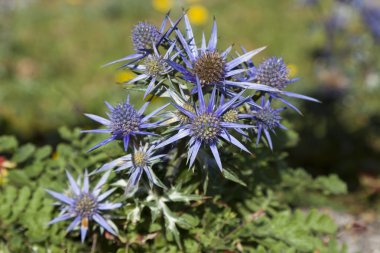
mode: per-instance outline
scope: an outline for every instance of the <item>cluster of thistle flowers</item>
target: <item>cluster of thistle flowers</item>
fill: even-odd
[[[96,170],[92,174],[105,172],[93,191],[89,191],[89,175],[85,172],[82,190],[69,173],[67,173],[70,184],[70,195],[47,191],[55,198],[63,203],[62,214],[49,223],[53,223],[69,219],[74,219],[66,230],[70,231],[79,225],[83,242],[88,229],[88,222],[93,220],[110,233],[117,235],[117,229],[108,216],[103,216],[103,212],[120,207],[122,203],[109,203],[104,201],[115,189],[111,189],[101,194],[101,189],[113,168],[117,172],[126,170],[128,178],[124,190],[130,194],[138,188],[140,179],[144,173],[151,187],[156,186],[166,188],[151,168],[156,164],[164,161],[171,149],[176,148],[176,143],[186,142],[188,167],[194,166],[201,149],[212,151],[209,157],[222,172],[223,168],[218,148],[224,143],[250,153],[241,141],[256,139],[256,143],[265,138],[268,145],[272,149],[271,134],[278,128],[286,129],[280,122],[281,118],[280,114],[286,107],[272,108],[272,102],[276,100],[300,113],[298,109],[288,101],[288,98],[298,98],[313,101],[318,101],[310,97],[285,91],[287,85],[293,83],[297,79],[290,79],[287,67],[281,58],[273,57],[267,59],[256,67],[250,58],[262,51],[265,47],[249,51],[242,49],[242,53],[230,54],[232,47],[220,52],[217,46],[217,25],[214,21],[208,42],[203,34],[201,43],[196,43],[188,17],[184,14],[174,23],[167,14],[160,29],[149,23],[140,22],[133,28],[132,37],[135,53],[106,65],[125,62],[121,67],[134,71],[138,75],[127,84],[135,84],[145,89],[144,99],[148,96],[170,96],[173,109],[168,111],[168,103],[145,116],[144,112],[149,105],[149,100],[138,110],[130,102],[129,95],[125,101],[113,106],[106,102],[109,112],[106,118],[86,113],[87,117],[105,126],[105,128],[82,131],[88,133],[99,133],[109,135],[105,140],[92,147],[90,151],[114,141],[122,141],[126,155],[108,163]],[[185,27],[185,34],[178,28],[182,22]],[[244,96],[245,90],[252,90],[251,95]]]

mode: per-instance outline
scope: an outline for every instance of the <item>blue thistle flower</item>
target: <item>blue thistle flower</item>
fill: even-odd
[[[134,147],[133,153],[121,157],[103,165],[103,166],[96,171],[96,173],[105,171],[110,170],[117,167],[116,172],[124,170],[128,170],[129,178],[126,188],[126,193],[132,192],[135,188],[136,189],[144,171],[147,176],[151,187],[153,186],[153,184],[163,188],[167,188],[163,184],[157,177],[153,171],[152,166],[158,162],[162,158],[166,156],[165,154],[155,155],[156,149],[155,145],[147,145],[149,144],[142,145],[141,142],[139,147]]]
[[[67,233],[71,231],[80,223],[81,239],[83,243],[88,230],[88,223],[93,220],[106,230],[112,234],[117,235],[117,233],[110,224],[111,222],[106,220],[101,213],[104,211],[110,210],[121,207],[122,203],[115,203],[103,202],[115,189],[109,190],[101,194],[101,188],[105,183],[110,173],[105,173],[101,178],[92,191],[90,191],[89,184],[89,177],[87,171],[85,171],[83,184],[81,190],[80,188],[69,172],[66,172],[69,180],[71,194],[69,196],[50,190],[45,190],[53,197],[61,202],[63,207],[60,215],[49,222],[49,225],[58,222],[70,219],[74,219],[67,229]]]
[[[145,85],[147,82],[150,79],[149,83],[147,87],[144,96],[144,100],[148,94],[157,89],[158,85],[161,84],[163,80],[160,81],[159,78],[169,73],[172,69],[166,61],[169,57],[173,50],[175,45],[174,42],[163,56],[158,52],[157,48],[153,45],[154,53],[147,56],[143,62],[138,65],[131,65],[125,66],[138,73],[140,73],[136,77],[126,83],[130,84],[138,82],[143,80]],[[170,57],[173,59],[176,55]],[[157,86],[156,83],[159,80]]]
[[[162,35],[161,33],[156,26],[146,22],[139,22],[138,24],[134,26],[132,33],[132,39],[135,51],[138,52],[143,52],[147,50],[152,49],[152,46],[156,44],[160,39]]]
[[[189,118],[189,120],[181,124],[178,128],[179,129],[178,133],[157,145],[156,148],[160,148],[186,137],[190,137],[188,156],[188,161],[191,167],[194,162],[199,150],[202,145],[209,147],[221,172],[222,170],[222,166],[217,146],[221,139],[222,139],[232,144],[249,153],[246,147],[233,136],[229,134],[228,130],[230,129],[253,128],[255,126],[246,125],[238,123],[233,123],[226,121],[223,115],[232,108],[237,101],[242,98],[241,96],[244,91],[238,94],[226,103],[222,103],[217,107],[215,102],[216,88],[214,88],[207,106],[205,102],[200,81],[197,77],[198,106],[195,106],[194,111],[188,110],[181,106],[174,103],[173,104],[178,110]]]
[[[254,79],[257,83],[265,84],[272,87],[282,90],[286,87],[286,85],[297,80],[297,79],[289,80],[289,72],[287,67],[282,58],[273,57],[269,58],[259,65],[256,71]]]
[[[215,18],[212,29],[210,39],[207,44],[204,34],[203,34],[201,46],[199,49],[195,43],[193,31],[186,13],[184,16],[184,20],[186,28],[186,37],[176,28],[176,32],[179,42],[185,53],[185,55],[181,54],[181,59],[184,63],[184,66],[174,61],[167,61],[171,66],[182,74],[181,78],[196,85],[192,92],[194,93],[197,91],[196,82],[196,77],[197,75],[202,86],[215,86],[219,89],[223,90],[227,87],[235,87],[247,89],[253,89],[267,91],[279,91],[276,89],[262,84],[243,82],[234,78],[247,70],[244,68],[240,68],[241,65],[266,48],[264,47],[248,52],[229,61],[227,61],[227,57],[233,46],[231,46],[221,53],[217,49],[217,26]]]
[[[162,45],[166,42],[170,42],[170,36],[181,20],[182,16],[173,24],[169,29],[165,31],[166,25],[169,18],[169,12],[165,17],[161,24],[160,29],[153,25],[149,23],[145,22],[140,22],[136,25],[134,27],[132,31],[132,40],[134,48],[137,53],[126,56],[120,59],[115,60],[105,64],[103,67],[111,65],[117,63],[128,61],[128,62],[119,68],[123,68],[136,62],[144,58],[153,53],[153,48],[156,47],[157,48]]]
[[[271,108],[270,104],[272,99],[265,100],[264,96],[261,101],[261,107],[259,108],[252,109],[252,113],[251,118],[255,121],[257,128],[257,137],[256,144],[258,144],[261,138],[263,131],[266,138],[270,148],[273,150],[272,142],[269,131],[275,133],[275,128],[279,127],[286,130],[287,128],[280,123],[281,117],[280,112],[287,108],[286,107],[275,109]]]
[[[138,135],[156,135],[156,134],[144,131],[145,129],[157,127],[159,123],[148,123],[149,119],[154,116],[160,111],[170,104],[167,104],[160,107],[148,115],[144,117],[143,114],[149,102],[145,103],[140,109],[139,111],[136,111],[133,106],[129,102],[129,97],[128,95],[126,102],[118,104],[114,107],[109,104],[110,103],[105,102],[110,112],[108,115],[109,119],[104,118],[96,115],[90,114],[85,114],[85,116],[106,126],[108,129],[101,129],[87,130],[81,131],[87,133],[110,133],[112,136],[97,144],[93,147],[88,150],[88,152],[93,150],[110,142],[114,140],[123,140],[124,146],[125,151],[127,151],[131,137]]]
[[[244,65],[247,71],[244,73],[244,77],[240,76],[239,79],[266,85],[270,87],[277,89],[270,91],[269,90],[265,91],[273,99],[277,99],[302,115],[301,111],[282,96],[297,98],[314,102],[321,102],[314,98],[300,94],[289,92],[284,90],[287,86],[287,85],[295,82],[299,80],[298,78],[289,79],[289,71],[287,66],[282,58],[272,57],[267,59],[256,67],[253,64],[252,60],[248,60]],[[242,48],[244,53],[246,51]]]

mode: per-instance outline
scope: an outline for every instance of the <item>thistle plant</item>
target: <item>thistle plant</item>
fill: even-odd
[[[71,174],[67,171],[67,175],[70,185],[69,194],[70,196],[49,190],[46,191],[63,204],[61,215],[49,222],[49,224],[54,224],[54,223],[70,219],[74,219],[68,227],[67,229],[68,233],[80,224],[81,241],[84,241],[89,228],[89,222],[93,220],[110,233],[116,235],[116,231],[111,227],[110,222],[103,217],[101,213],[104,211],[118,208],[123,204],[119,203],[108,203],[103,201],[110,196],[115,189],[111,189],[101,194],[101,188],[105,183],[110,173],[105,173],[96,185],[92,191],[90,191],[89,184],[89,177],[86,170],[83,181],[82,190],[73,178]]]
[[[246,154],[243,159],[248,162],[254,158],[255,148],[261,148],[260,139],[271,149],[275,149],[275,143],[270,134],[279,129],[287,129],[280,121],[284,107],[278,107],[277,100],[298,111],[288,100],[296,98],[317,102],[314,98],[286,91],[288,85],[299,80],[289,77],[289,71],[283,58],[271,57],[256,66],[251,59],[266,48],[264,47],[232,56],[232,45],[222,52],[218,47],[218,36],[216,19],[214,20],[209,41],[203,33],[201,43],[197,44],[191,25],[186,13],[173,22],[167,14],[160,28],[146,22],[141,22],[132,28],[132,42],[135,53],[105,65],[121,64],[120,68],[128,69],[136,73],[136,77],[125,83],[127,90],[134,85],[144,92],[132,99],[128,93],[125,101],[115,105],[105,102],[109,111],[106,118],[92,114],[84,115],[105,127],[82,131],[82,133],[100,133],[106,135],[106,139],[88,149],[90,157],[94,150],[101,153],[109,142],[121,143],[123,155],[109,157],[107,161],[93,170],[89,175],[85,172],[82,190],[68,172],[70,186],[70,196],[49,190],[50,195],[62,202],[60,215],[49,223],[74,219],[66,231],[70,231],[80,224],[82,243],[94,221],[121,241],[127,241],[125,232],[118,233],[116,227],[111,225],[111,217],[118,217],[119,222],[115,222],[121,231],[125,221],[137,222],[141,218],[137,215],[144,206],[151,210],[152,222],[160,215],[164,216],[166,228],[174,237],[179,247],[182,247],[178,227],[186,227],[186,223],[169,209],[170,203],[179,202],[204,201],[208,186],[202,188],[198,185],[207,185],[205,178],[215,172],[235,182],[241,182],[223,161],[234,161],[231,152],[238,154],[242,151]],[[103,174],[93,191],[89,191],[89,180]],[[168,104],[156,108],[153,98],[167,99]],[[134,99],[146,101],[139,110],[133,105]],[[135,204],[135,211],[130,213],[117,211]],[[105,185],[116,187],[99,194]],[[108,197],[119,203],[103,202]],[[108,185],[105,183],[112,172],[113,176]],[[103,211],[107,211],[107,220],[103,216]],[[196,176],[200,174],[205,175],[202,179]],[[194,185],[186,188],[186,184]],[[148,108],[151,112],[145,113]],[[181,30],[183,23],[185,29]]]

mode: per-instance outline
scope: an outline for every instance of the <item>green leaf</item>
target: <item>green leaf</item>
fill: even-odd
[[[28,185],[28,186],[32,184],[32,181],[28,178],[27,174],[25,174],[23,170],[22,170],[16,169],[18,170],[14,170],[10,171],[8,176],[9,180],[13,184],[20,186]]]
[[[35,150],[36,149],[34,145],[30,144],[26,144],[18,149],[14,156],[13,156],[11,160],[17,163],[19,163],[23,162],[32,156]]]
[[[306,220],[306,224],[313,230],[316,232],[325,233],[331,234],[336,232],[337,228],[337,226],[332,219],[328,216],[324,214],[319,213],[316,209],[312,209],[307,216]]]
[[[23,212],[26,207],[27,207],[31,193],[31,189],[25,186],[19,192],[17,200],[16,200],[12,206],[12,212],[11,217],[6,221],[11,223],[19,219],[19,215]]]
[[[347,187],[345,183],[341,180],[339,178],[337,175],[331,175],[327,176],[322,176],[318,177],[315,181],[315,184],[323,191],[327,194],[342,194],[347,193]]]
[[[65,127],[60,127],[58,131],[61,137],[66,140],[68,141],[72,141],[74,136],[74,135],[68,128],[64,126]]]
[[[297,250],[302,251],[311,252],[314,248],[314,238],[303,231],[300,230],[292,233],[289,233],[287,239],[286,237],[286,242],[295,247]]]
[[[46,158],[51,154],[52,150],[53,149],[49,146],[45,146],[43,147],[38,149],[35,154],[35,159],[37,160],[41,160]]]
[[[233,171],[227,168],[223,168],[223,172],[222,173],[224,176],[226,178],[243,186],[247,186],[245,182],[240,179]]]
[[[184,229],[186,229],[188,230],[195,227],[199,224],[199,219],[195,216],[193,216],[188,214],[184,214],[178,218],[177,221],[177,225]]]
[[[4,220],[11,214],[12,208],[11,208],[13,204],[14,204],[16,200],[18,195],[18,191],[16,187],[12,186],[7,186],[3,192],[1,192],[0,197],[0,203],[1,201],[0,210],[0,220]]]
[[[15,150],[16,149],[18,145],[18,141],[17,140],[14,136],[6,135],[0,137],[0,152]]]
[[[172,189],[167,195],[167,197],[170,201],[175,202],[185,202],[190,203],[188,202],[193,201],[202,200],[204,197],[200,195],[192,194],[185,194],[181,192],[177,191],[177,189],[173,188]]]

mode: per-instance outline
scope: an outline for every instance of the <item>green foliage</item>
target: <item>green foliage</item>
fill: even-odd
[[[79,140],[79,129],[72,132],[62,127],[61,132],[66,133],[61,137],[72,138],[78,138],[70,144],[62,143],[58,145],[56,150],[53,154],[53,149],[49,146],[37,147],[31,144],[19,145],[14,137],[6,136],[0,137],[1,149],[2,153],[11,161],[17,163],[17,168],[9,171],[8,180],[7,184],[0,188],[0,236],[0,240],[6,243],[3,247],[5,253],[7,249],[12,252],[45,252],[45,249],[49,249],[53,252],[62,252],[62,247],[68,250],[68,252],[79,252],[83,246],[70,240],[65,240],[66,231],[63,227],[55,226],[48,227],[48,222],[54,218],[57,214],[53,204],[53,200],[47,196],[45,189],[49,188],[62,189],[66,188],[65,183],[65,169],[76,168],[81,171],[83,167],[92,166],[102,159],[104,160],[105,156],[95,156],[90,159],[85,159],[77,154],[82,153],[83,147],[89,140]]]
[[[125,252],[126,247],[130,252],[176,252],[180,249],[184,252],[305,252],[337,253],[346,251],[335,242],[336,226],[330,217],[315,210],[290,209],[289,204],[296,205],[304,202],[296,200],[300,197],[306,198],[310,194],[321,196],[345,193],[345,185],[335,176],[319,177],[314,179],[302,169],[289,169],[284,162],[285,154],[277,154],[269,156],[267,152],[259,148],[249,167],[241,154],[236,155],[236,164],[224,172],[225,179],[211,170],[206,194],[202,194],[203,186],[198,177],[205,178],[197,171],[185,170],[178,174],[172,183],[165,181],[165,185],[175,185],[164,191],[154,188],[149,191],[140,193],[132,198],[127,198],[127,203],[119,212],[120,217],[126,216],[126,220],[115,220],[119,228],[120,237],[111,239],[101,235],[97,240],[96,252]],[[0,189],[0,242],[0,252],[44,252],[48,249],[52,252],[62,252],[62,248],[69,252],[88,252],[92,240],[83,245],[79,243],[78,231],[66,235],[64,222],[50,226],[46,225],[60,211],[53,206],[53,201],[43,190],[49,188],[61,191],[66,188],[64,169],[81,172],[85,168],[97,168],[115,154],[123,150],[116,145],[110,148],[96,151],[90,156],[82,152],[99,140],[87,135],[81,136],[79,130],[70,131],[66,128],[61,128],[60,133],[65,142],[61,143],[54,149],[48,146],[39,147],[29,144],[19,146],[15,139],[8,136],[0,138],[4,154],[12,161],[17,162],[17,168],[9,171],[9,182]],[[127,181],[120,180],[113,185],[123,187]]]

